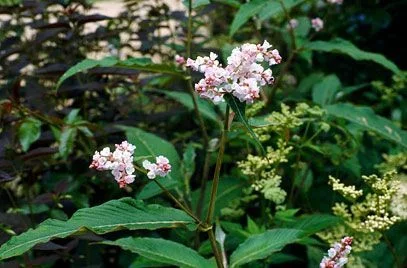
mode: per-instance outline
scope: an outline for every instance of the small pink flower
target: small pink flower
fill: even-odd
[[[169,163],[169,159],[163,156],[159,156],[157,157],[156,158],[156,163],[152,163],[148,160],[144,160],[142,164],[145,169],[148,170],[147,177],[150,179],[154,179],[157,177],[155,176],[165,177],[170,171],[171,173],[171,166]]]
[[[333,247],[328,250],[328,256],[324,256],[320,264],[320,268],[339,268],[344,266],[348,261],[347,255],[349,254],[351,250],[351,246],[353,238],[351,237],[346,237],[341,240],[341,243],[335,243]]]
[[[112,153],[109,147],[104,148],[101,152],[96,151],[93,157],[93,160],[89,167],[94,168],[98,170],[110,170],[115,179],[118,183],[120,188],[124,188],[128,184],[134,182],[135,175],[133,175],[135,169],[133,163],[133,154],[136,147],[124,140],[121,144],[115,144],[116,150]]]
[[[236,97],[242,102],[251,103],[260,97],[260,86],[273,83],[272,71],[269,69],[265,69],[259,63],[266,61],[270,66],[280,63],[282,59],[277,49],[269,50],[272,46],[266,41],[262,44],[244,44],[240,47],[233,49],[231,54],[227,59],[227,66],[223,68],[217,59],[217,55],[211,52],[209,57],[202,57],[198,56],[196,60],[188,59],[186,65],[192,69],[199,72],[204,73],[204,78],[199,81],[195,86],[195,90],[200,97],[209,99],[215,103],[224,102],[223,94],[230,93]]]
[[[181,66],[185,64],[186,62],[185,58],[177,54],[175,57],[175,61],[177,65],[181,65]]]
[[[314,30],[318,32],[323,29],[324,25],[324,24],[323,20],[318,17],[316,18],[315,18],[311,20],[312,28],[314,28]]]
[[[288,26],[288,28],[294,29],[298,27],[299,23],[297,19],[290,19],[287,26]]]

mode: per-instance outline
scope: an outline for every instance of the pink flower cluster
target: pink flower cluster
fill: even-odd
[[[133,175],[135,169],[133,165],[133,154],[136,147],[124,140],[121,144],[115,144],[116,148],[114,152],[111,152],[109,146],[98,152],[97,150],[93,156],[93,160],[89,167],[99,170],[111,170],[111,172],[121,188],[123,188],[128,184],[134,182],[135,175]]]
[[[245,44],[232,50],[232,54],[227,59],[227,66],[223,68],[217,59],[217,55],[211,52],[209,57],[202,57],[198,56],[196,60],[187,59],[186,66],[196,71],[204,73],[205,78],[201,79],[195,86],[196,92],[203,98],[209,99],[216,103],[223,102],[225,93],[230,93],[242,102],[251,103],[260,96],[260,87],[268,84],[272,84],[274,80],[271,69],[266,69],[258,63],[267,62],[269,66],[275,65],[280,63],[282,59],[277,49],[269,50],[272,46],[266,41],[261,45],[249,44]]]
[[[146,160],[143,161],[143,167],[148,171],[147,175],[149,179],[155,179],[156,176],[164,177],[165,176],[170,172],[171,172],[171,166],[169,163],[169,159],[163,156],[159,156],[157,157],[156,158],[156,163],[151,163],[150,161]]]
[[[349,254],[351,250],[351,246],[353,238],[351,237],[344,237],[341,241],[341,243],[335,243],[333,247],[328,250],[328,256],[323,257],[320,264],[320,268],[339,268],[344,266],[348,261],[347,255]]]
[[[314,30],[318,32],[323,29],[324,25],[324,24],[323,20],[318,17],[316,18],[315,18],[311,20],[312,28],[314,28]]]
[[[343,0],[327,0],[328,3],[332,4],[336,4],[340,5],[343,4]]]

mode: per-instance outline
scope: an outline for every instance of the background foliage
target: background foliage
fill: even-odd
[[[88,170],[93,151],[125,139],[137,146],[137,158],[166,154],[173,166],[173,172],[160,182],[195,210],[198,206],[205,153],[198,120],[194,115],[194,106],[187,89],[188,74],[173,63],[175,54],[186,56],[187,10],[174,11],[162,1],[125,0],[126,9],[115,18],[89,12],[93,4],[88,1],[0,1],[0,90],[0,244],[10,241],[0,251],[0,257],[5,265],[47,266],[68,265],[75,267],[99,266],[148,267],[165,264],[186,267],[213,267],[214,262],[206,236],[195,234],[193,221],[183,211],[168,208],[172,203],[155,184],[140,176],[130,189],[120,190],[109,175]],[[266,39],[275,46],[283,57],[283,64],[274,69],[275,85],[264,89],[263,105],[246,107],[246,114],[238,115],[228,136],[215,212],[217,226],[226,233],[224,249],[233,268],[250,262],[256,267],[316,267],[329,245],[328,229],[334,225],[345,226],[340,218],[331,215],[334,203],[347,201],[332,190],[327,178],[331,175],[368,192],[370,188],[361,180],[361,175],[382,174],[387,167],[397,168],[400,181],[406,180],[407,148],[406,54],[402,45],[405,1],[344,1],[343,5],[324,5],[324,1],[267,0],[239,1],[214,0],[210,1],[193,1],[192,57],[216,52],[224,63],[233,48],[243,43],[261,43]],[[374,246],[355,255],[361,267],[404,267],[407,263],[406,223],[404,218],[383,232]],[[211,139],[219,137],[224,108],[200,99],[198,105]],[[325,29],[317,34],[312,30],[309,18],[324,17]],[[250,166],[250,154],[256,163],[261,163],[263,146],[271,161],[255,170]],[[215,165],[217,145],[212,139],[209,165],[211,177]],[[286,26],[290,18],[297,18],[300,26],[292,31]],[[275,178],[273,186],[260,181],[262,172],[268,172],[267,178]],[[203,197],[202,216],[208,209],[209,189]],[[162,209],[172,218],[160,219]],[[110,228],[100,227],[101,223],[111,223]],[[196,74],[191,74],[194,82],[200,77]],[[98,27],[87,27],[99,21]]]

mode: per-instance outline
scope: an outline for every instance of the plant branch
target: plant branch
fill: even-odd
[[[211,228],[208,232],[209,238],[211,245],[212,248],[214,252],[215,258],[217,265],[219,268],[223,268],[224,267],[223,265],[222,256],[217,245],[217,242],[214,233],[212,229]]]
[[[160,187],[165,194],[169,197],[183,210],[197,222],[195,223],[201,224],[201,220],[193,214],[190,209],[185,206],[173,195],[160,183],[155,179],[153,181]]]
[[[225,146],[227,135],[229,128],[229,118],[230,108],[227,104],[226,109],[224,127],[222,131],[220,143],[220,146],[216,163],[215,169],[212,186],[210,199],[209,203],[209,207],[207,213],[206,222],[207,224],[211,224],[215,206],[217,192],[219,181],[220,172],[223,160],[224,150],[225,150]]]

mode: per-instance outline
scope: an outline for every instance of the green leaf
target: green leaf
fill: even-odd
[[[400,72],[399,68],[392,62],[384,57],[383,55],[375,53],[363,51],[358,48],[350,42],[343,39],[337,38],[330,41],[316,41],[305,44],[305,48],[318,51],[337,53],[344,54],[349,56],[358,61],[363,60],[373,61],[374,62],[381,65],[386,68],[396,73]]]
[[[332,74],[323,78],[320,82],[314,85],[313,88],[312,97],[314,102],[322,106],[324,106],[328,104],[330,104],[334,101],[336,93],[338,92],[341,87],[341,83],[338,77],[337,76]]]
[[[356,124],[362,128],[367,131],[372,131],[378,134],[384,138],[392,141],[406,148],[407,148],[407,132],[402,130],[395,125],[389,120],[385,118],[375,114],[373,110],[369,107],[355,106],[349,103],[341,103],[337,104],[331,105],[325,107],[329,115],[336,117],[345,119],[351,122]]]
[[[212,2],[218,3],[231,6],[231,7],[238,8],[242,5],[241,4],[238,0],[212,0]]]
[[[271,1],[267,2],[267,7],[260,10],[259,15],[259,20],[262,21],[275,17],[280,14],[284,12],[284,11],[279,1]],[[297,0],[283,0],[284,5],[288,12],[291,8],[292,8],[306,1],[304,0],[299,1]]]
[[[192,267],[190,268],[199,267],[212,267],[211,262],[200,255],[194,250],[185,246],[185,245],[168,240],[157,238],[135,238],[129,237],[116,240],[117,241],[105,241],[100,244],[114,245],[138,254],[142,256],[155,261],[156,262],[164,263],[169,265],[173,265],[177,267]]]
[[[225,207],[233,200],[242,196],[242,190],[244,186],[244,182],[237,179],[233,177],[222,177],[219,182],[216,201],[214,215],[219,215],[221,209]],[[206,215],[209,204],[210,196],[210,190],[212,186],[212,181],[209,181],[207,185],[204,198],[202,211],[202,215]],[[200,188],[192,193],[192,207],[196,208],[199,198]]]
[[[80,119],[79,113],[80,109],[72,109],[66,117],[64,121],[68,124],[72,124],[76,122],[76,121]]]
[[[68,155],[72,152],[74,144],[74,141],[77,134],[77,129],[74,127],[65,126],[62,130],[59,141],[59,152],[60,156],[64,159],[67,159]]]
[[[341,222],[341,218],[327,214],[314,214],[312,215],[305,215],[299,218],[294,222],[287,225],[289,227],[295,229],[302,230],[304,235],[305,236],[314,234],[320,231],[331,227]]]
[[[193,9],[203,6],[210,4],[210,1],[208,0],[193,0],[192,3],[192,7]]]
[[[100,60],[86,59],[78,63],[66,71],[60,78],[57,84],[56,88],[58,89],[63,82],[69,78],[77,74],[88,70],[97,67],[110,67],[130,69],[135,70],[173,75],[183,77],[183,71],[179,70],[175,65],[161,64],[157,64],[153,63],[150,59],[146,58],[130,58],[126,60],[122,61],[115,57],[107,57]]]
[[[251,128],[245,115],[246,103],[238,101],[236,98],[229,94],[226,94],[224,97],[227,103],[235,113],[237,117],[238,121],[240,121],[251,135],[255,143],[260,149],[263,155],[266,155],[266,152],[257,136]]]
[[[9,7],[17,5],[20,5],[22,2],[22,0],[0,0],[0,7]]]
[[[294,29],[294,32],[297,37],[306,37],[310,31],[311,29],[311,23],[309,17],[302,16],[297,18],[296,18],[298,22],[298,27]]]
[[[154,158],[160,155],[166,156],[169,160],[173,170],[164,178],[160,179],[162,184],[168,189],[173,189],[182,183],[182,179],[183,177],[180,171],[180,158],[174,146],[169,142],[151,133],[146,132],[138,128],[125,126],[116,126],[120,129],[124,131],[128,141],[136,146],[136,150],[135,153],[137,157],[147,157]],[[155,183],[151,181],[140,192],[137,197],[139,199],[147,199],[160,194],[162,191]]]
[[[296,256],[288,254],[282,253],[276,253],[272,255],[270,262],[272,264],[280,264],[290,262],[295,262],[293,261],[299,262],[297,261],[302,261],[302,259]]]
[[[250,18],[256,15],[263,9],[268,5],[269,5],[273,2],[270,1],[262,0],[254,0],[242,5],[241,5],[233,20],[232,25],[231,23],[229,35],[233,36],[239,28],[245,24]]]
[[[252,236],[242,243],[238,247],[231,255],[231,267],[237,267],[255,260],[263,259],[269,256],[275,252],[281,251],[286,244],[294,243],[299,240],[302,235],[302,231],[293,229],[273,229],[261,234]]]
[[[322,73],[316,72],[318,73],[312,73],[307,76],[303,79],[302,79],[297,88],[297,91],[303,94],[308,93],[313,86],[314,85],[322,79],[324,75]]]
[[[31,144],[38,140],[41,134],[41,121],[38,120],[32,117],[27,117],[23,122],[19,128],[18,133],[19,140],[23,151],[26,152],[29,148]]]
[[[153,90],[162,93],[166,95],[176,101],[180,103],[186,107],[190,110],[194,110],[194,107],[191,95],[187,93],[183,92],[172,91],[164,90]],[[214,106],[209,104],[210,103],[199,98],[197,98],[197,100],[198,108],[203,117],[218,123],[220,122],[217,114],[214,109]]]
[[[196,153],[195,148],[192,144],[188,144],[183,154],[183,157],[181,165],[182,174],[184,174],[184,179],[185,177],[187,181],[189,181],[195,171],[195,163]]]
[[[158,205],[145,205],[142,201],[129,198],[122,198],[122,199],[110,201],[96,207],[80,209],[67,221],[49,219],[41,223],[37,228],[29,230],[17,236],[12,237],[11,239],[0,247],[0,260],[20,255],[27,251],[39,243],[45,243],[55,238],[64,238],[74,234],[78,234],[83,233],[89,230],[97,234],[103,234],[124,229],[131,230],[137,230],[142,229],[153,230],[161,228],[173,228],[182,226],[195,227],[194,220],[181,210],[163,207]]]

